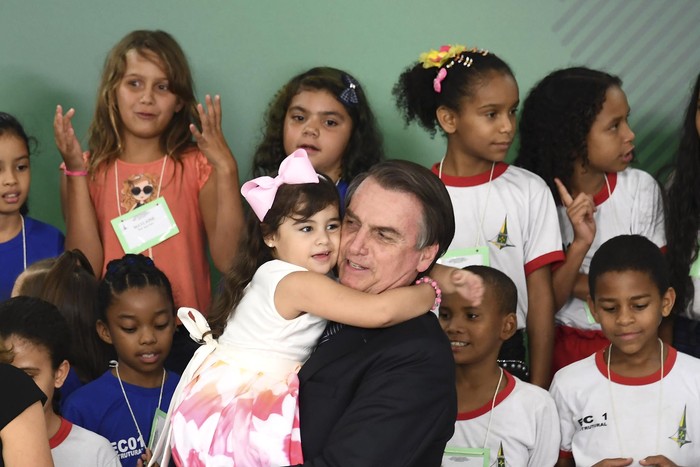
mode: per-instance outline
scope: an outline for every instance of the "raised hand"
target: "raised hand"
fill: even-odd
[[[460,294],[462,298],[471,304],[471,306],[479,306],[482,301],[484,290],[483,281],[481,277],[469,271],[461,269],[454,269],[450,275],[450,281],[456,292]]]
[[[62,106],[58,105],[56,109],[53,126],[56,145],[62,157],[67,169],[73,171],[80,171],[85,169],[85,164],[81,147],[72,124],[72,119],[75,114],[75,109],[71,108],[64,115]]]
[[[557,178],[554,179],[563,205],[567,211],[567,215],[574,231],[574,241],[578,241],[588,246],[592,245],[596,231],[596,226],[594,218],[594,214],[596,207],[592,196],[585,193],[579,193],[574,200],[562,182]]]
[[[201,103],[197,105],[197,108],[202,127],[201,131],[193,124],[190,125],[190,130],[199,148],[213,167],[217,169],[232,161],[233,155],[224,137],[221,126],[221,101],[220,96],[216,95],[213,100],[210,95],[205,95],[206,110]]]

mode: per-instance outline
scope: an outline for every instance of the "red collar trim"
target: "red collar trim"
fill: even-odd
[[[441,177],[442,182],[447,186],[460,187],[471,187],[485,184],[489,182],[489,179],[494,180],[504,173],[510,165],[503,162],[496,162],[493,173],[493,177],[491,177],[491,171],[490,169],[482,173],[473,176],[463,177],[446,175],[444,172]],[[432,172],[436,175],[439,175],[439,169],[440,163],[435,163],[432,168]]]
[[[504,375],[507,382],[506,387],[497,395],[494,407],[496,407],[512,393],[515,387],[515,379],[510,373],[504,370]],[[458,413],[457,420],[468,420],[476,418],[484,414],[488,413],[491,409],[492,400],[491,399],[481,407],[468,412]]]
[[[615,189],[617,181],[617,175],[616,171],[611,173],[606,173],[606,177],[610,188],[610,192],[608,192],[607,184],[603,184],[599,192],[594,195],[594,204],[597,206],[601,204],[608,199]]]
[[[55,435],[49,439],[50,448],[53,449],[59,446],[68,436],[72,428],[73,424],[67,420],[60,416],[61,423],[59,429]]]
[[[657,383],[661,378],[660,369],[652,374],[640,377],[630,377],[622,376],[612,371],[610,373],[611,380],[616,383],[629,386],[639,386]],[[664,363],[664,378],[668,375],[672,369],[677,359],[677,352],[675,348],[669,346],[665,346],[668,350],[667,357]],[[604,349],[603,349],[595,353],[595,362],[598,369],[603,376],[607,379],[607,362],[604,356]]]

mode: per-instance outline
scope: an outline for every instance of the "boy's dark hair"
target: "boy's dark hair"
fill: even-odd
[[[519,126],[520,146],[515,164],[539,175],[548,185],[557,203],[562,204],[553,178],[559,178],[571,192],[571,179],[576,161],[581,159],[585,165],[588,161],[587,138],[594,121],[602,109],[608,89],[622,86],[622,81],[617,77],[604,72],[583,67],[574,67],[553,71],[532,88],[524,102]]]
[[[222,334],[233,311],[243,297],[245,289],[252,279],[254,274],[261,265],[273,259],[272,249],[264,243],[265,237],[278,231],[281,224],[288,218],[307,219],[331,205],[338,207],[340,202],[337,188],[329,178],[321,174],[318,183],[283,184],[279,187],[272,205],[261,223],[252,210],[246,210],[246,229],[239,243],[239,252],[229,270],[222,276],[219,287],[219,293],[215,296],[208,316],[208,320],[214,336],[218,337]]]
[[[98,288],[98,319],[106,323],[106,312],[114,297],[131,288],[160,287],[165,293],[166,297],[170,303],[174,315],[176,311],[171,284],[167,277],[154,263],[150,258],[139,254],[127,254],[123,258],[110,261],[107,266],[107,271]]]
[[[65,319],[54,305],[38,298],[19,296],[0,303],[0,339],[6,341],[13,336],[26,340],[37,346],[41,346],[47,350],[51,361],[51,368],[56,371],[64,360],[70,360],[70,330]],[[53,402],[53,408],[58,414],[59,402],[59,393],[56,391]]]
[[[503,315],[517,312],[517,289],[513,281],[503,272],[491,267],[478,265],[473,265],[462,268],[481,277],[484,283],[485,288],[491,289],[494,293],[498,306],[498,311]]]
[[[287,156],[283,144],[284,123],[290,103],[295,96],[303,91],[326,91],[335,97],[338,102],[342,104],[352,120],[352,129],[350,139],[341,160],[341,178],[348,182],[356,176],[384,158],[382,137],[363,88],[355,78],[345,71],[330,67],[314,67],[294,77],[282,87],[270,102],[265,115],[263,136],[255,151],[253,159],[253,176],[271,175],[276,173],[281,162]],[[347,95],[351,90],[353,95]]]
[[[668,267],[660,248],[648,239],[640,235],[621,235],[612,238],[603,243],[596,252],[591,261],[588,278],[590,296],[594,299],[597,280],[603,274],[609,272],[637,271],[648,274],[662,296],[670,286]]]
[[[462,98],[473,96],[475,89],[489,79],[494,72],[514,77],[512,70],[504,61],[494,54],[476,49],[469,49],[455,56],[455,60],[471,60],[469,67],[455,62],[448,70],[446,66],[450,61],[440,67],[424,68],[422,63],[418,62],[406,68],[400,76],[392,91],[397,108],[403,115],[406,125],[415,121],[428,131],[432,138],[440,127],[436,114],[437,108],[444,106],[455,111],[459,111]],[[436,92],[432,83],[441,69],[447,69],[447,73],[441,84],[441,92]]]
[[[693,298],[695,290],[690,273],[691,266],[698,256],[698,238],[697,234],[700,229],[700,185],[697,180],[700,175],[700,140],[696,123],[700,90],[700,74],[697,75],[687,106],[683,122],[681,138],[675,160],[672,165],[673,171],[668,193],[666,209],[667,257],[672,277],[672,283],[677,297],[674,306],[675,314],[685,310]]]

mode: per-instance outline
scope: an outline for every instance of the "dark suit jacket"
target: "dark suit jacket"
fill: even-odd
[[[457,411],[454,362],[449,343],[434,314],[428,313],[404,323],[385,329],[365,329],[347,326],[315,351],[299,372],[300,386],[300,419],[304,466],[427,467],[440,465],[445,444],[452,437]]]

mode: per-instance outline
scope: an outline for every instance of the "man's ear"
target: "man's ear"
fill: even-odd
[[[109,344],[113,344],[110,332],[108,326],[102,320],[98,320],[96,324],[96,328],[98,335],[105,343]]]
[[[416,269],[419,274],[427,270],[433,262],[437,254],[438,250],[438,244],[434,244],[425,247],[420,250],[421,255]]]
[[[436,117],[439,124],[445,133],[450,134],[454,133],[456,131],[457,113],[453,110],[443,105],[439,107],[436,111]]]

